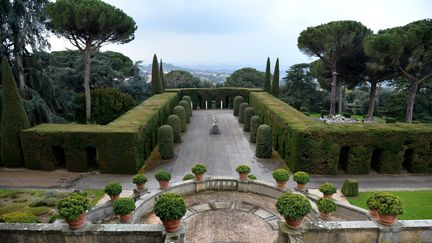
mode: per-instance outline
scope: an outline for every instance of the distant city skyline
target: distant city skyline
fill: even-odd
[[[297,47],[297,39],[300,32],[310,26],[314,26],[336,20],[354,20],[359,21],[375,32],[379,30],[407,24],[414,21],[431,17],[432,1],[422,0],[365,0],[361,1],[351,0],[312,0],[308,1],[300,0],[289,1],[281,0],[150,0],[143,1],[135,0],[121,1],[115,0],[104,1],[115,6],[134,18],[138,27],[133,42],[121,45],[106,45],[101,51],[111,50],[120,52],[128,56],[135,61],[141,60],[148,65],[154,53],[165,62],[180,66],[209,66],[244,67],[249,66],[263,70],[267,57],[271,58],[273,66],[278,56],[280,60],[282,73],[291,65],[303,62],[309,62],[313,60],[300,52]],[[52,36],[50,42],[52,46],[51,51],[76,49],[65,40]]]

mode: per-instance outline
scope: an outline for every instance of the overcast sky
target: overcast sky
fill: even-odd
[[[127,44],[119,45],[108,45],[102,49],[121,52],[135,61],[141,60],[145,63],[150,63],[154,52],[166,62],[178,65],[224,65],[240,67],[249,66],[263,69],[268,55],[272,60],[272,66],[278,56],[280,60],[283,71],[291,65],[312,60],[300,52],[297,47],[297,39],[300,32],[310,26],[314,26],[336,20],[354,20],[359,21],[375,32],[381,29],[404,25],[410,22],[426,18],[432,18],[432,1],[426,0],[103,0],[121,9],[136,21],[138,28],[135,34],[135,40]],[[64,40],[51,37],[52,50],[75,49]]]

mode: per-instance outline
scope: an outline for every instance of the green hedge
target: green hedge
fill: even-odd
[[[249,104],[245,102],[244,102],[240,104],[239,109],[239,115],[238,120],[240,124],[244,124],[244,112],[247,107],[249,107]]]
[[[250,126],[250,142],[252,143],[256,143],[256,137],[258,128],[261,124],[261,120],[259,116],[255,115],[251,117]]]
[[[190,109],[189,108],[190,112],[190,116],[192,116],[192,112],[191,110],[192,104],[192,100],[190,96],[185,95],[185,96],[182,97],[182,100],[184,100],[188,102],[189,106],[188,106]]]
[[[186,121],[186,123],[190,123],[190,119],[191,109],[188,102],[184,100],[181,100],[178,105],[182,106],[185,110],[186,116],[185,115]]]
[[[170,125],[173,129],[174,143],[181,143],[181,125],[180,118],[176,115],[169,115],[167,121],[167,125]]]
[[[254,109],[251,107],[247,107],[244,112],[244,131],[249,132],[250,130],[250,126],[251,118],[254,114]]]
[[[271,127],[265,124],[259,126],[257,131],[256,146],[256,157],[264,159],[268,159],[272,157],[272,138]]]
[[[234,99],[233,108],[233,112],[234,116],[238,116],[239,114],[239,112],[240,104],[244,102],[244,98],[241,96],[236,96]]]
[[[174,156],[174,140],[173,129],[171,126],[167,125],[162,125],[158,130],[158,137],[159,151],[161,155],[161,158],[166,160],[168,159],[172,159]]]
[[[179,105],[174,107],[173,114],[179,117],[180,119],[181,128],[181,132],[186,132],[187,130],[187,117],[186,119],[187,114],[185,108],[182,106]]]

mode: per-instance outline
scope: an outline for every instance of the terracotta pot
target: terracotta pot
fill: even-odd
[[[143,183],[141,184],[136,184],[137,189],[140,190],[144,190],[145,188],[145,184]]]
[[[130,219],[132,215],[131,213],[124,215],[120,215],[120,221],[123,222],[128,222]]]
[[[277,181],[277,187],[281,189],[284,189],[286,186],[286,181]]]
[[[304,189],[305,185],[306,184],[303,184],[297,183],[297,189],[302,190]]]
[[[296,229],[300,228],[301,224],[302,224],[303,218],[299,219],[289,219],[285,218],[286,223],[289,228]]]
[[[160,187],[160,189],[167,189],[169,186],[169,181],[159,181]]]
[[[240,180],[245,181],[248,179],[248,173],[239,173]]]
[[[167,232],[176,232],[178,229],[180,225],[181,221],[180,218],[179,220],[175,220],[163,221],[162,222]]]
[[[83,226],[85,218],[85,213],[82,213],[81,215],[76,218],[76,220],[72,221],[66,218],[67,219],[65,219],[68,224],[69,224],[69,228],[73,230],[75,230],[81,228]]]
[[[114,201],[118,199],[119,198],[119,194],[115,195],[109,195],[112,202],[113,201]]]
[[[320,218],[324,220],[327,220],[331,217],[331,213],[325,213],[320,211]]]
[[[378,215],[378,211],[375,209],[370,209],[370,214],[372,218],[378,218],[379,216]]]
[[[334,194],[323,194],[325,199],[326,198],[332,199],[332,195]]]
[[[204,174],[195,174],[196,181],[200,181],[204,179],[203,178]]]
[[[379,222],[384,225],[393,225],[395,222],[397,215],[383,215],[379,214]]]

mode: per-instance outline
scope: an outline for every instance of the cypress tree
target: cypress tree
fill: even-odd
[[[270,60],[268,56],[267,60],[265,76],[264,87],[264,91],[268,92],[270,95],[271,89],[271,82],[270,78],[271,80],[270,65]]]
[[[279,59],[277,58],[274,71],[273,80],[271,90],[271,94],[276,97],[279,97]]]
[[[162,91],[164,91],[166,87],[166,84],[164,79],[164,75],[163,66],[162,60],[161,58],[160,65],[160,79],[161,83]]]
[[[3,165],[9,167],[15,167],[24,165],[24,161],[21,148],[19,133],[22,130],[30,127],[30,124],[17,89],[16,83],[10,67],[6,58],[3,58],[2,63],[2,82],[3,86],[2,105],[1,136],[2,134],[1,155]]]
[[[156,54],[154,54],[152,65],[152,93],[155,94],[161,94],[162,92],[161,82],[160,77],[160,72],[158,64],[158,60]]]

